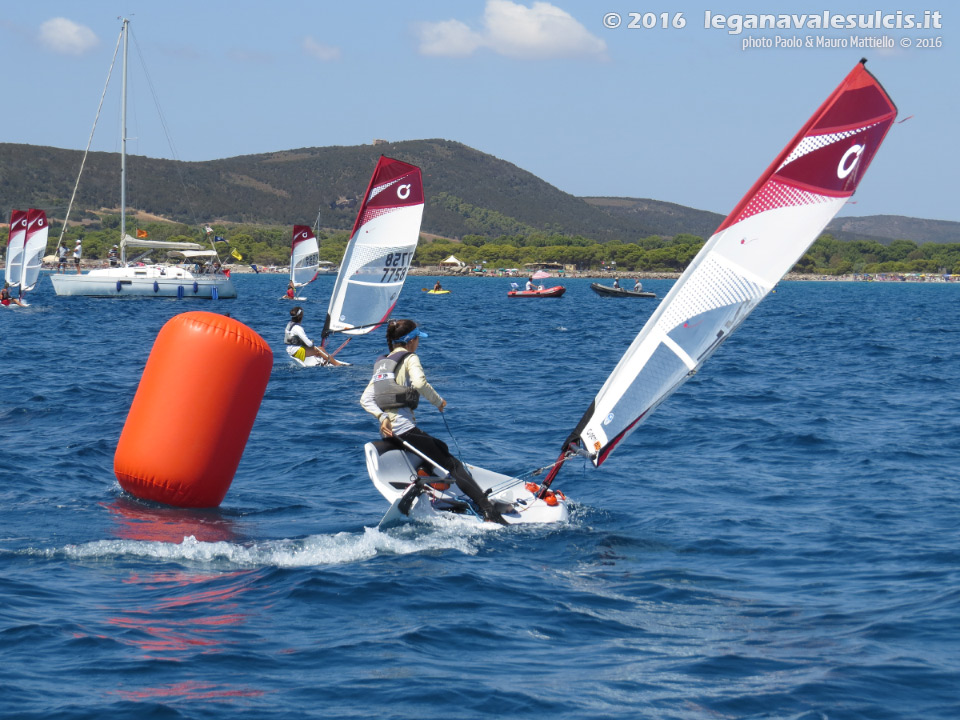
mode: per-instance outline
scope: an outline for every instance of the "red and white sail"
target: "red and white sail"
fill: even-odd
[[[294,225],[293,230],[290,266],[290,279],[296,287],[302,287],[316,279],[319,265],[319,248],[317,240],[311,228],[303,225]]]
[[[49,230],[45,211],[38,209],[30,209],[27,213],[27,224],[21,270],[21,292],[27,292],[33,289],[38,281],[42,264],[42,258],[46,250],[48,240]]]
[[[418,243],[424,203],[421,172],[418,167],[381,155],[370,181],[341,264],[328,309],[323,336],[335,332],[356,335],[368,333],[387,319],[397,301]]]
[[[27,227],[27,212],[19,210],[12,210],[5,259],[5,281],[12,287],[20,286],[22,270],[24,243]]]
[[[895,118],[897,110],[885,91],[861,63],[856,66],[797,134],[705,244],[636,337],[563,447],[577,444],[600,466],[609,453],[707,360],[807,250],[856,189]],[[559,468],[558,464],[548,477],[550,482]]]

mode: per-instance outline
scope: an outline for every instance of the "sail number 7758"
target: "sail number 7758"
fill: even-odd
[[[399,282],[403,280],[406,274],[409,263],[412,258],[412,252],[396,252],[386,256],[384,260],[384,273],[380,281],[381,283],[388,282]]]

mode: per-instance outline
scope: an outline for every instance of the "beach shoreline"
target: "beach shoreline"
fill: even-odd
[[[938,274],[904,274],[900,273],[827,275],[789,272],[780,281],[875,282],[957,282],[960,276],[946,276]],[[681,276],[682,272],[660,272],[640,271],[636,272],[616,271],[589,271],[555,274],[543,281],[561,280],[572,278],[584,278],[598,280],[654,280],[675,280]],[[480,273],[465,269],[457,271],[431,266],[424,267],[411,267],[407,274],[417,276],[442,277],[467,277],[503,279],[508,278],[526,278],[529,274],[523,273],[510,274],[494,271]]]
[[[923,273],[908,273],[856,274],[831,275],[789,272],[780,281],[863,282],[960,282],[960,276]],[[587,271],[555,273],[544,280],[561,280],[573,278],[584,278],[598,280],[652,280],[676,280],[682,272],[585,270]],[[453,270],[436,266],[411,266],[407,275],[430,277],[463,277],[503,279],[508,278],[527,278],[529,273],[509,273],[498,271],[476,272],[468,268]],[[81,260],[81,271],[109,267],[108,262],[101,260]],[[238,274],[255,273],[251,266],[225,264],[223,268]],[[287,274],[287,268],[278,267],[274,270],[261,267],[258,272],[268,274]],[[57,272],[56,265],[44,264],[43,270],[53,273]],[[76,273],[72,261],[67,270],[67,275]],[[5,264],[0,262],[0,271]]]

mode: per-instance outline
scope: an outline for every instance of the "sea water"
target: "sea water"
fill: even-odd
[[[0,311],[0,718],[613,718],[956,719],[960,709],[960,285],[786,282],[764,301],[735,336],[598,469],[572,460],[554,483],[572,500],[572,520],[559,526],[504,528],[451,521],[379,531],[376,524],[388,506],[367,478],[361,446],[375,436],[376,424],[357,404],[375,356],[384,350],[383,331],[353,340],[340,354],[352,367],[303,369],[290,364],[281,341],[291,303],[278,300],[287,285],[284,275],[241,275],[233,301],[58,298],[46,279],[26,309]],[[394,314],[415,318],[429,334],[418,349],[430,381],[449,403],[445,420],[428,404],[417,412],[422,426],[471,463],[517,474],[549,463],[659,299],[602,298],[589,291],[589,280],[571,279],[561,299],[507,299],[508,279],[443,278],[450,295],[427,295],[435,279],[410,277]],[[171,316],[196,309],[229,314],[259,332],[275,351],[273,374],[232,486],[219,510],[188,511],[141,503],[121,491],[112,472],[112,455],[156,333]],[[319,337],[333,278],[325,277],[304,289],[305,329]],[[197,409],[219,401],[206,387],[170,387]],[[664,296],[671,282],[649,280],[644,287]],[[180,419],[157,417],[158,428]]]

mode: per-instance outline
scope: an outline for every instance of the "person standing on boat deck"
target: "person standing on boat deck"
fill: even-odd
[[[293,300],[295,297],[295,286],[293,281],[291,280],[288,285],[286,292],[282,299],[288,299]]]
[[[73,258],[76,271],[77,274],[80,274],[80,261],[82,254],[82,247],[81,240],[77,238],[73,254]]]
[[[642,283],[638,277],[635,282],[634,289],[633,287],[634,292],[641,292],[643,289]]]
[[[110,267],[114,267],[118,266],[119,260],[118,249],[118,245],[114,245],[108,252],[108,258]]]
[[[337,365],[343,365],[318,346],[314,344],[306,334],[301,324],[304,315],[303,310],[299,305],[290,310],[291,319],[286,326],[284,333],[284,340],[288,355],[302,361],[311,356],[317,356],[321,358],[322,364]]]
[[[65,274],[66,270],[68,247],[64,244],[60,244],[57,249],[58,257],[58,274]]]
[[[451,454],[446,444],[423,431],[416,424],[413,408],[406,406],[396,408],[382,409],[377,403],[375,385],[377,374],[376,368],[374,374],[361,396],[360,405],[378,420],[381,434],[384,438],[404,441],[450,472],[459,489],[477,505],[486,521],[507,524],[504,519],[461,462]],[[399,385],[413,388],[443,413],[447,403],[427,381],[420,361],[416,353],[420,337],[428,337],[427,333],[421,331],[413,320],[390,320],[386,332],[389,354],[378,359],[377,367],[384,358],[396,361],[394,381]]]

